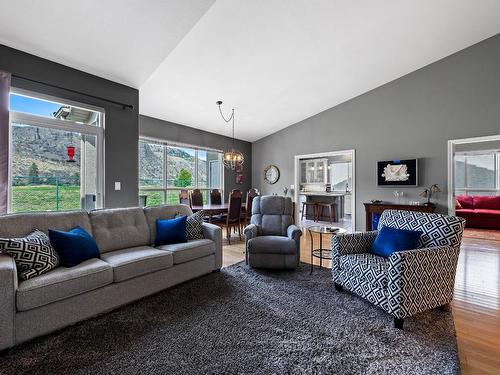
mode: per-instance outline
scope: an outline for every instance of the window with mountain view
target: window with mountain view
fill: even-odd
[[[455,195],[497,195],[500,190],[500,173],[499,169],[500,159],[500,153],[495,151],[486,151],[488,152],[464,153],[455,155],[454,162],[455,188]]]
[[[139,173],[140,177],[139,186],[140,194],[144,203],[148,206],[163,204],[174,204],[179,203],[179,194],[182,189],[191,190],[197,188],[202,191],[205,203],[208,201],[209,191],[214,188],[222,189],[222,153],[217,151],[202,149],[195,147],[187,147],[167,144],[141,139],[139,143]]]
[[[98,208],[102,206],[102,194],[101,145],[103,133],[101,112],[55,101],[38,98],[34,96],[13,92],[10,95],[10,108],[12,145],[10,161],[11,179],[9,210],[13,212],[73,210]]]

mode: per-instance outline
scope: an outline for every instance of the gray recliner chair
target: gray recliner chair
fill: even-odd
[[[291,198],[280,196],[256,196],[253,201],[250,224],[244,230],[246,245],[246,263],[255,268],[284,269],[294,269],[299,265],[300,257],[300,236],[303,234],[299,227],[293,225],[293,206]]]

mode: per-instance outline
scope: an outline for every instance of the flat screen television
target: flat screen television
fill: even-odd
[[[418,186],[418,159],[405,159],[403,160],[397,160],[377,161],[377,186]]]

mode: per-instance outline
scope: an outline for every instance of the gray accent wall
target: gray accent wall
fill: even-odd
[[[138,90],[56,63],[5,46],[0,44],[0,69],[23,77],[77,91],[86,94],[78,94],[27,81],[13,77],[11,86],[48,95],[105,108],[105,207],[114,207],[137,206],[138,202],[138,115],[139,111]],[[110,103],[92,98],[88,95],[98,96],[115,101],[130,104],[134,106],[133,110],[123,108]],[[114,191],[114,181],[121,181],[121,191]]]
[[[211,148],[222,151],[232,147],[232,138],[217,134],[186,126],[142,115],[139,118],[139,128],[140,136],[189,145]],[[224,184],[225,200],[233,189],[240,189],[243,193],[243,199],[246,199],[246,193],[252,186],[252,146],[250,142],[235,140],[235,148],[244,154],[245,161],[243,167],[243,171],[244,181],[242,185],[235,184],[235,172],[231,170],[224,168]],[[217,116],[216,109],[214,106],[214,112]]]
[[[363,203],[375,199],[394,201],[393,190],[404,191],[406,199],[419,200],[418,194],[425,187],[435,183],[442,187],[443,192],[437,196],[438,211],[447,212],[447,140],[500,134],[500,34],[341,104],[252,143],[253,184],[265,194],[277,193],[282,194],[283,187],[294,183],[294,155],[350,149],[356,150],[356,230],[364,230],[365,217]],[[419,188],[376,187],[376,161],[381,160],[405,159],[419,157]],[[269,164],[276,164],[282,173],[280,179],[274,186],[264,183],[263,170]]]

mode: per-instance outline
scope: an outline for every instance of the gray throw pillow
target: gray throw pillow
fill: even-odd
[[[186,222],[186,230],[187,240],[204,239],[202,227],[204,214],[203,211],[198,211],[192,215],[188,216]],[[182,216],[183,215],[177,214],[176,217]]]
[[[0,238],[0,252],[12,256],[16,264],[19,280],[26,280],[43,274],[57,267],[59,263],[59,259],[57,253],[51,245],[49,238],[46,234],[38,230],[36,230],[26,236],[21,238],[16,238],[6,239]]]

